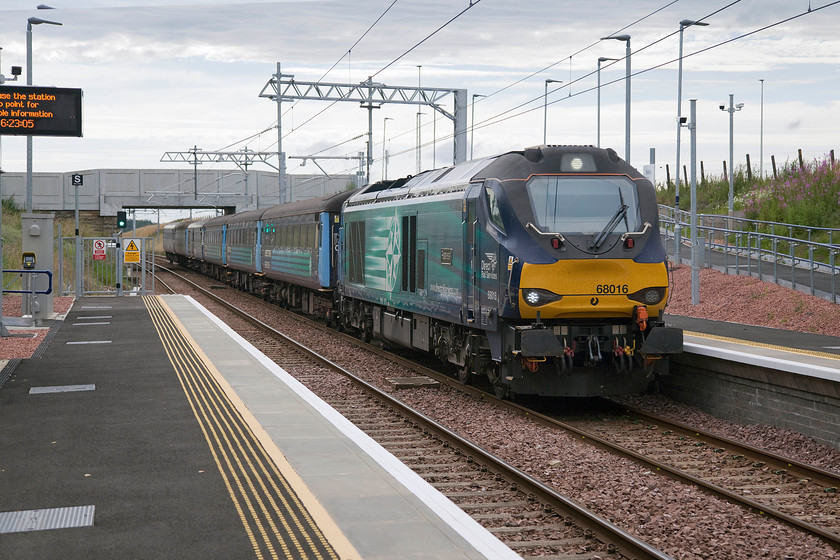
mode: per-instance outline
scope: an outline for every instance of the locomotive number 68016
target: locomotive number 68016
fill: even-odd
[[[599,284],[596,288],[596,294],[626,294],[629,292],[629,288],[627,284]]]

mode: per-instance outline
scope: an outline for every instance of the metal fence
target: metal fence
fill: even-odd
[[[134,294],[143,295],[155,292],[154,269],[154,238],[87,238],[59,237],[57,295],[115,295]]]
[[[837,265],[840,252],[840,229],[811,227],[775,222],[765,222],[743,218],[706,214],[698,214],[698,233],[702,245],[703,265],[717,269],[729,274],[744,274],[791,287],[838,303],[838,283],[836,279],[840,271]],[[666,250],[676,264],[685,258],[682,253],[689,254],[690,246],[683,242],[690,239],[690,213],[683,211],[676,213],[674,207],[659,205],[660,225],[666,241]]]

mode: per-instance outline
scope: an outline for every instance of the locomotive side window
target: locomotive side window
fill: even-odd
[[[361,221],[356,221],[348,223],[348,237],[347,242],[348,252],[347,273],[349,282],[360,284],[364,284],[364,262],[365,244],[364,240],[365,232],[365,222]]]
[[[501,214],[498,203],[498,199],[495,192],[489,186],[485,186],[485,195],[488,205],[490,217],[492,222],[503,234],[505,230]]]
[[[620,233],[637,230],[640,222],[638,198],[635,184],[628,177],[586,176],[535,176],[527,183],[527,190],[535,220],[542,231],[553,232],[591,234],[598,234],[605,228],[624,204],[628,207],[623,219],[613,231]]]

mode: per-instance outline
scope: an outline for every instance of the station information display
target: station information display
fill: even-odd
[[[82,89],[26,86],[0,86],[0,135],[63,136],[82,136]]]

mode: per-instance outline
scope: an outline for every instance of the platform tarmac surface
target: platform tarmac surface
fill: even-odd
[[[322,426],[321,416],[297,423],[284,442],[301,456],[280,457],[264,430],[245,425],[260,416],[266,391],[284,391],[276,378],[269,389],[257,388],[252,374],[236,391],[245,393],[244,400],[256,398],[255,415],[237,413],[238,397],[225,397],[226,381],[213,378],[226,368],[250,374],[259,369],[248,356],[225,357],[230,334],[220,337],[220,327],[185,304],[183,296],[154,297],[79,298],[40,358],[22,359],[0,391],[0,558],[28,559],[199,558],[513,558],[517,556],[452,504],[438,509],[390,478],[382,463],[359,452],[342,429]],[[308,429],[314,430],[313,445],[349,449],[353,466],[347,476],[329,476],[324,460],[314,468],[315,453],[304,445]],[[294,395],[286,405],[274,405],[273,420],[287,422],[301,404]],[[188,334],[180,340],[182,325],[201,331],[195,340]],[[363,476],[376,476],[376,496],[363,495],[372,485]],[[288,469],[295,462],[298,470],[307,465],[312,474]],[[175,315],[166,301],[180,309]]]

